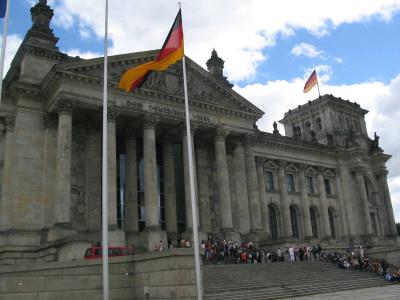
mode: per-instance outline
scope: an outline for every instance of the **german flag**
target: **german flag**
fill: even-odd
[[[132,68],[126,71],[122,76],[119,83],[119,87],[127,92],[133,91],[136,88],[140,87],[145,81],[152,71],[162,71],[167,70],[168,66],[175,63],[182,58],[184,54],[183,31],[181,12],[180,9],[162,47],[156,59]]]
[[[317,74],[315,70],[314,70],[310,76],[305,84],[303,91],[305,93],[309,92],[313,87],[314,86],[318,83]]]

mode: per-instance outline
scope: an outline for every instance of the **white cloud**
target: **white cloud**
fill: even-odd
[[[399,0],[361,1],[349,1],[345,0],[327,1],[310,0],[298,1],[283,0],[277,1],[250,0],[246,1],[234,0],[215,0],[191,1],[183,1],[183,15],[186,53],[193,59],[204,66],[214,46],[220,55],[226,61],[225,70],[229,79],[235,81],[247,78],[255,74],[257,67],[266,57],[264,52],[267,47],[273,46],[278,35],[286,36],[293,35],[295,30],[301,28],[318,35],[328,34],[332,29],[344,23],[363,22],[375,17],[384,20],[389,20],[395,11],[400,10],[400,4]],[[118,54],[160,48],[178,9],[176,2],[163,0],[135,1],[115,0],[110,2],[109,17],[109,35],[113,45],[110,53]],[[90,28],[97,37],[102,37],[104,33],[104,4],[99,4],[97,0],[59,0],[54,1],[57,24],[66,28],[75,23],[81,28]],[[81,31],[86,36],[88,31]]]
[[[315,57],[323,58],[323,55],[324,51],[320,50],[317,49],[314,45],[306,43],[305,44],[304,42],[297,45],[292,48],[291,53],[296,56],[304,56],[312,58],[317,58]]]
[[[13,58],[19,47],[22,42],[22,38],[20,36],[15,34],[12,34],[7,36],[6,49],[4,66],[3,77],[5,76],[9,68]],[[0,40],[2,40],[2,35],[0,35]]]
[[[88,51],[81,52],[79,49],[72,49],[67,51],[67,54],[71,56],[78,56],[85,59],[89,59],[103,56],[102,52],[101,54],[99,53]]]
[[[333,60],[338,63],[341,64],[343,63],[343,59],[338,57],[333,57]]]
[[[369,112],[366,116],[367,129],[370,137],[376,131],[380,137],[380,145],[386,153],[394,155],[387,164],[389,172],[389,183],[396,220],[400,223],[400,158],[398,150],[400,146],[399,131],[400,133],[400,107],[398,104],[400,100],[400,73],[386,85],[384,83],[377,81],[348,85],[333,86],[329,85],[325,85],[321,86],[321,92],[331,94],[358,103]],[[288,110],[296,107],[316,98],[318,95],[316,87],[307,94],[303,94],[304,78],[296,78],[290,81],[279,80],[275,81],[271,81],[264,84],[253,84],[240,88],[235,86],[235,90],[248,99],[266,113],[264,117],[258,122],[258,127],[264,131],[272,132],[272,123],[281,119]],[[284,134],[283,126],[279,125],[280,133]]]

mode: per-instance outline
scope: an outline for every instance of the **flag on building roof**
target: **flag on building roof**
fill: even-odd
[[[7,2],[7,0],[0,0],[0,18],[4,18],[5,17]]]
[[[127,92],[132,91],[143,84],[152,71],[162,71],[167,70],[168,66],[175,63],[182,58],[184,54],[183,33],[181,11],[180,9],[164,43],[156,59],[132,68],[126,71],[122,76],[119,83],[119,87]]]
[[[305,93],[309,92],[314,86],[318,84],[318,82],[316,70],[314,70],[310,76],[305,84],[303,91]]]

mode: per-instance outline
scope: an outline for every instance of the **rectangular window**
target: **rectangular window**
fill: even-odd
[[[274,182],[273,173],[272,171],[266,171],[265,175],[266,179],[266,187],[267,191],[273,191],[275,190],[274,186]]]
[[[314,192],[313,181],[313,177],[311,176],[306,176],[307,191],[309,194],[313,194]]]
[[[295,190],[294,179],[294,175],[292,174],[288,174],[286,175],[287,187],[287,191],[290,192],[294,192]]]
[[[325,189],[327,195],[331,195],[332,193],[331,188],[330,179],[324,179]]]

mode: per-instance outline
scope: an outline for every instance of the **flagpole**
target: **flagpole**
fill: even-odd
[[[315,67],[314,66],[314,70],[316,74],[317,82],[317,86],[318,90],[319,98],[321,97],[319,84],[318,75]]]
[[[3,34],[1,51],[0,64],[0,106],[1,104],[2,96],[3,76],[4,65],[5,55],[6,45],[8,30],[8,22],[9,16],[10,4],[11,0],[7,0],[6,3],[6,9],[4,23],[4,29]]]
[[[107,151],[107,106],[108,102],[107,97],[108,92],[107,89],[108,63],[108,0],[106,0],[105,5],[105,26],[104,49],[104,72],[103,95],[103,123],[102,132],[103,136],[102,143],[102,245],[103,249],[102,253],[103,271],[103,300],[109,300],[109,273],[108,250],[108,188]]]
[[[190,121],[189,103],[188,99],[187,84],[186,69],[185,58],[184,54],[182,59],[183,75],[184,90],[185,104],[185,116],[186,122],[187,144],[189,165],[190,191],[192,212],[193,228],[193,242],[195,261],[196,286],[197,292],[197,299],[202,300],[202,287],[201,282],[200,259],[199,247],[197,209],[194,180],[193,154]],[[181,10],[181,2],[179,2],[179,7]]]

